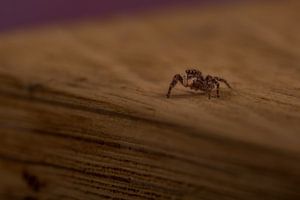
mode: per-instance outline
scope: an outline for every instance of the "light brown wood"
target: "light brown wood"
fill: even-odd
[[[181,199],[185,200],[204,199],[300,199],[300,39],[299,12],[300,4],[296,1],[281,1],[279,2],[251,3],[232,6],[197,8],[178,8],[130,17],[118,17],[104,21],[90,21],[71,24],[62,24],[0,35],[0,199]],[[207,96],[189,90],[178,85],[173,91],[170,100],[165,97],[170,82],[174,74],[182,72],[193,65],[204,73],[221,76],[231,83],[233,91],[222,85],[221,98],[208,100]]]

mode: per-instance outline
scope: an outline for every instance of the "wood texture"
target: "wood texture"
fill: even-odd
[[[73,24],[63,24],[31,30],[2,34],[0,38],[0,198],[29,200],[56,199],[176,199],[184,200],[233,199],[280,199],[295,200],[300,199],[300,79],[300,26],[299,1],[281,1],[274,3],[241,4],[234,6],[168,10],[131,17],[119,17],[105,21],[92,21]],[[165,95],[173,75],[184,71],[188,66],[197,66],[203,73],[222,76],[230,82],[234,89],[221,88],[221,98],[208,100],[206,96],[178,86],[174,90],[170,99],[166,99]]]

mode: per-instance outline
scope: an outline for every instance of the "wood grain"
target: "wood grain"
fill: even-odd
[[[122,16],[104,21],[94,20],[72,24],[61,24],[22,31],[6,33],[0,36],[0,128],[2,138],[0,142],[0,199],[76,199],[180,199],[185,200],[204,199],[287,199],[296,200],[300,198],[300,79],[300,25],[299,2],[295,1],[252,3],[231,6],[199,8],[175,8],[171,10],[140,14],[134,17]],[[184,72],[188,66],[197,66],[203,73],[222,76],[232,84],[233,90],[221,87],[221,99],[214,98],[210,100],[202,94],[177,86],[168,100],[165,96],[173,74]]]

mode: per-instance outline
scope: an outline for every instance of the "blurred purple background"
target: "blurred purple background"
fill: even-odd
[[[86,17],[100,17],[111,16],[117,13],[121,13],[123,14],[152,9],[177,5],[177,6],[195,4],[200,4],[225,1],[226,0],[0,0],[0,31],[3,31],[28,26],[56,22],[63,20],[74,20]]]

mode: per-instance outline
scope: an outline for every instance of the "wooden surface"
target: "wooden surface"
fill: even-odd
[[[191,9],[184,8],[145,14],[133,17],[118,17],[104,21],[95,21],[58,25],[31,30],[1,34],[0,41],[0,199],[40,200],[45,199],[173,199],[187,200],[230,199],[283,199],[300,200],[300,28],[299,23],[300,17],[298,1],[279,1],[275,3],[244,4],[217,8]],[[164,98],[173,74],[184,72],[188,66],[197,66],[203,73],[222,76],[232,84],[233,91],[222,85],[220,99],[209,99],[200,93],[193,92],[179,86],[175,88],[170,99]]]

